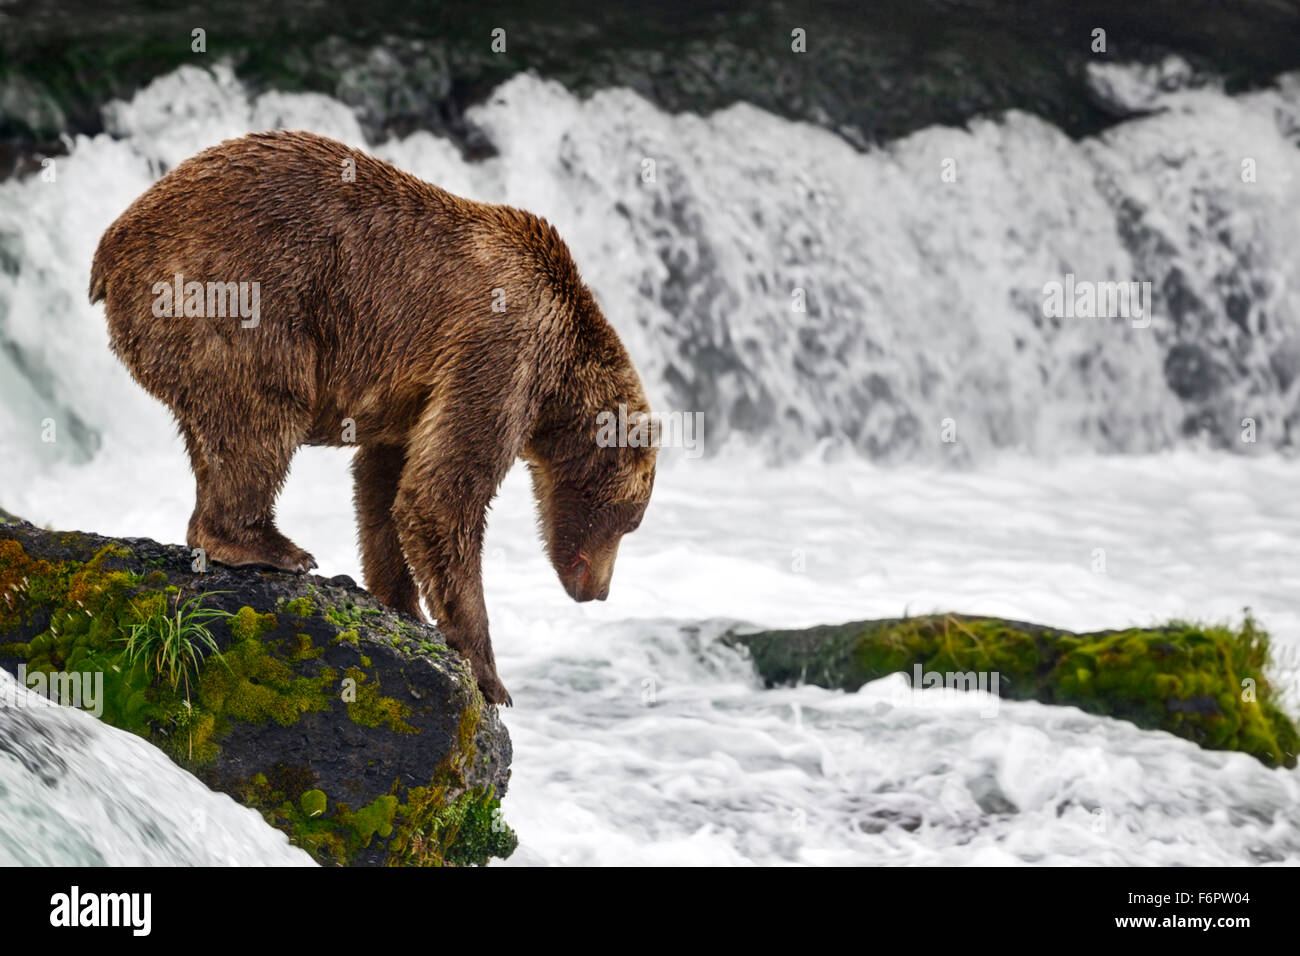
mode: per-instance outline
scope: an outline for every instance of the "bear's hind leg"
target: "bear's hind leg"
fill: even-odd
[[[314,558],[279,532],[274,519],[274,503],[300,439],[295,429],[267,424],[257,428],[251,421],[235,437],[209,438],[200,429],[190,426],[182,428],[191,456],[197,483],[196,507],[186,536],[189,546],[203,548],[210,560],[232,566],[266,565],[290,572],[306,572],[317,566]]]
[[[375,444],[360,447],[353,460],[354,494],[365,586],[380,601],[387,606],[424,620],[418,591],[404,556],[393,515],[393,507],[405,458],[403,447]]]
[[[201,453],[199,444],[192,428],[180,423],[179,429],[184,440],[196,481],[196,503],[187,527],[186,540],[187,545],[192,548],[202,547],[199,543],[199,529],[201,524],[205,489],[207,482],[207,465],[206,460]]]

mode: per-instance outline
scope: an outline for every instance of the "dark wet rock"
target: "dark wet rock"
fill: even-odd
[[[1300,737],[1293,719],[1282,710],[1265,672],[1269,659],[1269,637],[1248,614],[1240,627],[1204,627],[1179,622],[1160,627],[1079,633],[1020,622],[955,614],[938,614],[925,617],[855,622],[796,630],[748,632],[735,628],[721,638],[725,643],[746,649],[762,679],[770,686],[806,683],[850,692],[889,674],[924,675],[924,682],[959,691],[980,689],[1004,698],[1072,706],[1091,713],[1125,719],[1143,728],[1168,731],[1209,749],[1245,751],[1270,766],[1296,767]]]
[[[511,853],[516,841],[498,810],[509,779],[511,743],[495,707],[485,704],[468,667],[433,627],[385,608],[343,576],[332,578],[212,565],[202,570],[191,549],[140,539],[45,531],[0,511],[0,665],[15,673],[102,678],[101,720],[145,737],[212,787],[254,808],[322,863],[358,865],[430,865],[480,863]],[[124,658],[125,639],[134,627],[161,629],[193,598],[220,615],[207,622],[216,652],[186,630],[202,661],[174,683],[157,668]]]

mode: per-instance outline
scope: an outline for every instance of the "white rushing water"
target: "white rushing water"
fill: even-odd
[[[1036,452],[1160,450],[1199,430],[1239,449],[1240,420],[1255,420],[1258,449],[1280,445],[1293,427],[1300,380],[1300,184],[1300,77],[1284,77],[1276,88],[1231,98],[1209,88],[1162,95],[1161,111],[1079,144],[1027,113],[973,122],[969,129],[929,128],[868,154],[857,153],[829,132],[739,104],[707,117],[665,114],[629,91],[611,90],[583,99],[526,74],[509,81],[471,115],[501,152],[495,159],[466,163],[449,143],[424,132],[375,147],[376,154],[456,193],[535,209],[555,222],[646,377],[655,407],[705,412],[714,445],[730,436],[760,441],[778,456],[832,437],[874,458],[982,460],[998,448]],[[300,126],[365,147],[353,113],[327,96],[269,93],[251,100],[228,72],[183,68],[107,111],[114,137],[79,138],[50,183],[34,178],[0,185],[0,450],[22,461],[67,455],[84,461],[101,440],[126,438],[122,417],[157,426],[160,411],[111,363],[101,311],[87,304],[88,264],[102,230],[162,172],[205,147],[251,129]],[[1123,319],[1045,319],[1043,286],[1071,274],[1085,281],[1150,280],[1155,315],[1145,329]],[[34,450],[29,439],[48,415],[58,423],[63,442]],[[960,443],[938,441],[944,418],[957,424]]]
[[[190,864],[203,866],[312,865],[309,855],[291,845],[283,834],[265,825],[258,813],[212,791],[178,768],[162,753],[135,735],[112,728],[73,708],[61,707],[19,686],[12,676],[0,669],[0,866],[31,865],[121,866]]]
[[[1279,674],[1292,712],[1300,711],[1300,511],[1293,465],[1280,460],[1216,457],[1181,452],[1157,456],[996,461],[974,473],[811,460],[772,470],[734,458],[664,463],[648,519],[623,546],[609,602],[577,606],[563,593],[537,543],[525,474],[513,471],[491,516],[485,584],[499,667],[516,703],[504,716],[516,749],[506,813],[523,841],[511,863],[1093,863],[1226,865],[1300,859],[1300,772],[1269,770],[1245,755],[1208,752],[1177,738],[1065,708],[1003,701],[992,718],[979,696],[959,710],[898,707],[888,679],[849,695],[813,687],[764,690],[740,655],[711,643],[726,619],[782,627],[955,608],[1086,629],[1177,619],[1237,620],[1247,604],[1279,641]],[[344,452],[311,449],[299,456],[282,501],[282,528],[321,560],[323,574],[359,574]],[[98,530],[178,539],[188,515],[189,478],[180,446],[150,463],[150,480],[170,490],[148,515],[99,512]],[[21,509],[44,520],[93,508],[98,482],[89,477],[21,495]],[[1106,550],[1106,574],[1093,572],[1095,548]]]
[[[1288,704],[1300,710],[1300,514],[1294,462],[1270,453],[1230,456],[1174,444],[1190,405],[1165,385],[1173,319],[1145,331],[1096,320],[1053,326],[1032,319],[1044,281],[1067,270],[1100,276],[1237,274],[1258,284],[1244,321],[1261,326],[1252,351],[1208,320],[1204,339],[1247,372],[1203,399],[1207,415],[1256,418],[1266,447],[1294,402],[1273,370],[1297,314],[1296,155],[1281,120],[1296,110],[1293,91],[1229,98],[1211,89],[1172,96],[1166,113],[1130,123],[1081,146],[1032,116],[924,132],[864,157],[828,134],[739,105],[708,118],[666,115],[622,90],[583,100],[531,77],[518,77],[473,114],[502,155],[470,165],[447,143],[423,133],[376,148],[378,154],[457,193],[529,207],[554,220],[645,374],[657,406],[696,399],[714,457],[693,461],[667,449],[645,525],[625,542],[607,604],[573,605],[541,555],[524,475],[513,471],[492,514],[484,573],[500,672],[517,705],[505,714],[517,755],[505,811],[523,841],[512,863],[1250,863],[1300,860],[1300,775],[1066,708],[1005,702],[988,718],[978,696],[962,709],[898,708],[886,680],[851,695],[809,687],[765,691],[739,655],[712,642],[728,620],[791,627],[937,610],[996,614],[1077,629],[1154,623],[1178,617],[1235,622],[1246,605],[1275,636]],[[45,525],[180,541],[192,505],[193,479],[166,412],[138,388],[109,352],[101,309],[85,303],[88,263],[102,229],[164,169],[226,136],[281,124],[363,143],[348,109],[324,96],[270,94],[251,100],[228,74],[185,70],[164,78],[113,113],[113,136],[77,140],[55,180],[0,183],[0,505]],[[71,761],[51,816],[84,812],[82,859],[289,862],[289,849],[259,818],[230,804],[218,815],[237,837],[171,831],[156,845],[108,822],[92,808],[133,802],[122,760],[159,782],[140,806],[164,820],[187,819],[197,783],[142,742],[110,765]],[[282,529],[319,558],[322,574],[359,574],[345,452],[311,449],[300,453],[280,504]],[[12,830],[41,775],[0,763],[0,833]],[[1255,194],[1212,182],[1245,130],[1263,170]],[[1139,201],[1134,229],[1160,232],[1143,264],[1117,234],[1115,209]],[[35,710],[54,751],[76,750],[74,725]],[[970,189],[946,194],[936,186],[941,158],[956,155]],[[1230,198],[1238,244],[1206,231]],[[790,287],[807,288],[810,312],[790,318]],[[659,156],[655,189],[639,180],[644,157]],[[957,421],[958,443],[937,440],[945,417]],[[1181,151],[1175,174],[1159,163],[1173,143]],[[58,441],[40,441],[46,418],[56,422]],[[886,467],[859,453],[910,460]]]

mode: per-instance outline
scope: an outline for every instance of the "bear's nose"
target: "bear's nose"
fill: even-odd
[[[597,600],[604,601],[607,599],[609,592],[609,586],[605,585],[600,591],[597,595]]]

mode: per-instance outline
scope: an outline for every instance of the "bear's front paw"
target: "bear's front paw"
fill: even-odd
[[[271,562],[285,571],[300,573],[306,573],[318,567],[316,560],[309,552],[297,546],[287,539],[283,539],[282,543],[274,555],[275,560]]]
[[[495,673],[478,675],[478,685],[482,694],[488,702],[499,705],[512,706],[512,699],[502,683]]]

